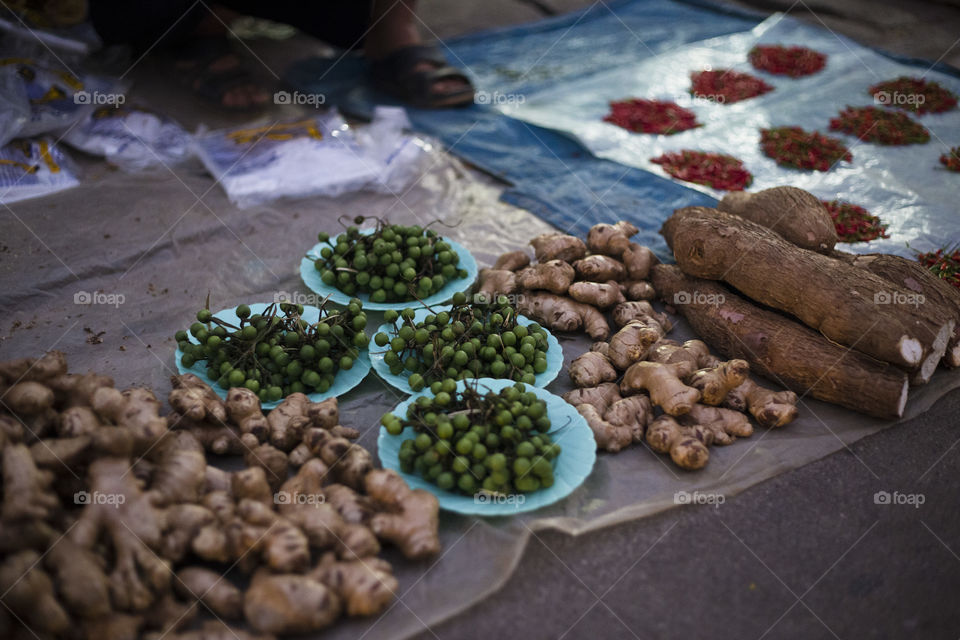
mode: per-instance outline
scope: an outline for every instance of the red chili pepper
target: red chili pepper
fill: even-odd
[[[960,248],[956,247],[952,248],[941,248],[935,251],[921,253],[917,252],[916,259],[933,273],[954,286],[960,288]]]
[[[810,75],[818,72],[824,68],[826,61],[826,55],[805,47],[797,46],[786,47],[781,45],[756,45],[749,53],[748,58],[752,65],[759,70],[778,75],[785,75],[795,78]]]
[[[694,97],[705,99],[723,104],[732,103],[759,96],[775,89],[761,79],[746,73],[742,73],[726,69],[716,70],[695,72],[691,74],[692,85],[690,91]]]
[[[957,107],[958,101],[957,96],[936,82],[903,76],[896,79],[883,82],[870,87],[868,92],[878,104],[920,114],[931,113],[940,113],[951,110]]]
[[[920,124],[913,121],[904,113],[888,111],[874,107],[848,107],[830,121],[830,129],[853,135],[865,142],[873,142],[883,145],[903,145],[929,142],[930,137],[928,130]]]
[[[863,207],[839,200],[822,201],[834,221],[839,241],[848,243],[869,241],[879,238],[889,238],[886,233],[887,225],[882,223],[878,217],[872,215]]]
[[[704,185],[723,190],[738,191],[745,189],[752,183],[752,175],[744,167],[740,160],[729,155],[688,150],[673,152],[651,159],[653,163],[660,164],[668,174],[678,179]]]
[[[807,132],[799,127],[781,127],[761,130],[761,147],[764,153],[776,161],[778,165],[798,169],[827,171],[841,160],[852,161],[852,155],[846,146],[839,139],[823,135],[818,132]]]
[[[610,102],[610,113],[604,117],[604,121],[614,124],[635,133],[646,133],[670,135],[701,126],[696,120],[696,114],[672,102],[631,98],[620,101]]]
[[[949,171],[960,172],[960,146],[957,146],[950,149],[949,153],[941,155],[939,159],[941,164],[943,164]]]

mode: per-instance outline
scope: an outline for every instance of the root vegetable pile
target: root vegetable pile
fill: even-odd
[[[939,160],[941,164],[945,166],[947,170],[955,172],[960,172],[960,146],[956,147],[952,147],[949,152],[940,156]]]
[[[422,396],[410,405],[405,416],[386,413],[381,421],[389,434],[401,437],[405,432],[411,436],[402,441],[399,453],[400,466],[406,473],[416,473],[437,485],[440,489],[473,495],[480,491],[504,495],[531,492],[554,485],[553,462],[561,453],[561,445],[552,442],[548,432],[552,426],[545,403],[520,382],[496,392],[483,390],[469,385],[459,392],[452,380],[446,380],[435,397]]]
[[[727,299],[726,304],[683,304],[676,307],[703,337],[729,357],[742,357],[763,374],[780,379],[792,389],[872,415],[888,418],[902,416],[908,380],[912,385],[928,382],[939,364],[951,367],[960,361],[960,338],[957,331],[960,297],[908,260],[884,255],[858,257],[820,246],[817,253],[790,241],[805,234],[800,227],[790,230],[767,215],[753,215],[753,221],[730,213],[702,207],[679,209],[661,228],[682,272],[658,269],[653,282],[659,293],[670,301],[662,286],[678,294],[693,290]],[[734,295],[722,285],[711,285],[704,280],[722,280],[757,303]],[[804,348],[786,350],[778,343],[782,335]],[[793,198],[782,200],[784,219]],[[843,359],[843,366],[833,367],[833,355]],[[816,215],[817,207],[808,207],[804,216]],[[786,315],[772,313],[765,308],[777,309]],[[866,381],[873,378],[879,382],[871,387]],[[829,220],[825,207],[820,213]],[[861,320],[872,318],[867,326]]]
[[[780,127],[761,130],[761,147],[765,155],[773,159],[780,166],[797,169],[824,171],[828,171],[841,161],[852,162],[852,155],[846,146],[838,139],[823,135],[818,132],[808,132],[799,127]]]
[[[518,312],[503,294],[488,303],[479,296],[470,304],[463,293],[456,293],[450,310],[428,315],[420,322],[414,322],[414,309],[406,309],[399,313],[387,310],[384,320],[395,325],[391,333],[380,332],[375,337],[376,346],[389,347],[383,358],[393,374],[398,375],[408,372],[408,382],[414,391],[449,380],[453,382],[467,378],[505,378],[534,384],[536,375],[547,370],[546,352],[549,346],[546,333],[539,324],[522,325],[518,321]]]
[[[792,421],[797,415],[797,396],[791,392],[777,392],[761,387],[749,379],[749,364],[741,358],[723,362],[712,355],[704,341],[691,340],[681,344],[666,337],[673,325],[668,317],[655,311],[648,301],[623,303],[614,309],[613,316],[620,329],[608,342],[595,343],[591,350],[575,359],[568,368],[571,379],[579,388],[563,396],[586,420],[593,431],[598,448],[614,453],[635,443],[646,442],[655,452],[669,454],[674,463],[688,471],[703,468],[709,460],[708,446],[730,444],[738,437],[749,437],[753,431],[749,418],[741,412],[749,412],[762,427],[780,427]]]
[[[879,83],[870,87],[868,92],[878,104],[920,114],[946,112],[957,107],[957,96],[937,82],[903,76],[895,79]]]
[[[704,99],[723,104],[729,104],[756,97],[771,91],[775,88],[756,76],[727,69],[695,72],[691,74],[691,83],[690,93],[696,98]]]
[[[610,103],[610,113],[604,117],[604,121],[614,124],[631,132],[670,135],[702,126],[696,119],[695,113],[672,102],[632,98]]]
[[[371,233],[363,233],[355,226],[351,226],[333,239],[325,232],[318,235],[320,242],[328,245],[321,249],[319,258],[313,259],[324,283],[350,296],[360,293],[368,294],[372,302],[407,302],[425,298],[440,290],[449,282],[466,278],[467,271],[458,267],[459,255],[435,231],[417,226],[392,225],[380,219]],[[354,219],[354,224],[362,224],[366,218],[359,216]]]
[[[51,352],[40,358],[0,362],[0,457],[4,474],[0,509],[0,600],[6,613],[0,619],[3,637],[113,638],[160,637],[187,638],[266,638],[276,634],[316,632],[344,615],[374,615],[388,608],[398,587],[389,564],[377,557],[382,544],[394,544],[406,557],[422,559],[439,553],[437,500],[429,492],[411,490],[397,473],[373,468],[370,454],[343,436],[357,433],[340,425],[336,399],[316,404],[295,393],[264,417],[256,393],[244,387],[232,388],[225,402],[195,375],[176,376],[168,399],[175,412],[163,417],[159,400],[148,388],[115,389],[111,378],[93,373],[70,374],[63,353]],[[203,429],[238,444],[247,464],[230,473],[209,464],[204,449],[215,448]],[[188,631],[200,607],[211,611],[219,621]],[[263,637],[236,628],[245,622]]]
[[[370,341],[364,332],[367,320],[360,299],[353,299],[344,310],[328,309],[322,304],[320,320],[310,325],[302,318],[303,306],[285,303],[269,305],[262,313],[252,314],[249,306],[241,305],[235,310],[240,322],[236,325],[216,317],[206,308],[197,312],[197,320],[188,331],[200,344],[190,342],[187,331],[177,331],[175,338],[182,352],[181,364],[188,368],[199,362],[207,362],[206,375],[222,388],[244,387],[256,394],[260,401],[274,401],[294,393],[325,392],[331,387],[338,371],[350,368]]]
[[[677,179],[703,185],[722,190],[737,191],[745,189],[752,183],[753,177],[740,160],[730,155],[689,150],[685,150],[678,152],[669,152],[650,160],[654,163],[661,165],[666,173]]]
[[[586,242],[574,236],[558,233],[544,234],[531,240],[537,261],[534,265],[523,251],[504,254],[492,268],[481,270],[478,292],[486,296],[506,295],[516,300],[517,312],[552,330],[563,332],[583,331],[596,340],[605,340],[611,329],[603,312],[624,301],[654,298],[655,292],[646,280],[651,265],[658,261],[648,248],[629,241],[638,229],[624,220],[614,224],[600,223],[590,229]]]
[[[779,186],[753,193],[737,192],[726,194],[717,207],[722,212],[737,215],[772,229],[795,245],[818,252],[830,252],[838,240],[835,227],[821,200],[805,190],[790,186]],[[665,223],[663,233],[669,245],[672,234],[669,229],[687,214],[703,214],[702,208],[689,207],[675,211],[673,216]]]
[[[884,110],[876,107],[852,107],[848,106],[830,121],[830,129],[852,135],[863,141],[885,145],[903,145],[928,143],[930,137],[928,130],[922,125],[914,121],[904,113]]]
[[[756,45],[749,51],[748,58],[753,67],[758,70],[777,75],[784,75],[795,78],[811,75],[818,72],[825,67],[827,55],[802,46],[763,45]]]
[[[879,238],[888,238],[886,231],[888,226],[882,223],[879,217],[872,215],[863,207],[839,200],[833,200],[823,202],[835,224],[836,232],[840,242],[850,243],[870,241]]]

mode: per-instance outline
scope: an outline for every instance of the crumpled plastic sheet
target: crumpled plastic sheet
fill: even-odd
[[[190,164],[154,174],[125,174],[86,167],[87,181],[71,191],[13,205],[14,215],[0,208],[4,248],[0,255],[0,359],[36,355],[52,347],[65,351],[73,371],[93,370],[114,376],[119,386],[149,385],[165,400],[175,368],[173,332],[189,324],[209,293],[211,306],[223,309],[243,302],[270,301],[278,291],[307,293],[298,276],[299,257],[319,230],[336,230],[340,214],[382,216],[401,223],[443,221],[442,231],[469,248],[481,264],[489,265],[500,252],[521,248],[530,237],[552,229],[533,215],[497,201],[501,189],[442,153],[433,151],[429,166],[402,198],[362,191],[333,198],[320,197],[238,210],[198,167]],[[766,479],[822,457],[891,424],[817,402],[804,402],[800,418],[788,427],[712,450],[709,467],[698,473],[681,473],[666,460],[641,447],[599,456],[591,477],[565,500],[526,515],[487,519],[441,514],[442,557],[411,563],[391,549],[384,555],[393,563],[400,585],[397,602],[381,617],[344,619],[318,635],[328,639],[405,639],[467,608],[502,586],[514,569],[532,532],[549,527],[576,534],[674,508],[676,491],[722,492],[728,497]],[[360,443],[374,451],[380,417],[403,398],[372,372],[360,386],[340,398],[342,422],[361,430]],[[940,372],[929,385],[914,390],[906,411],[915,416],[960,382],[960,375]],[[560,336],[567,363],[589,344],[584,337]],[[571,387],[565,372],[547,389],[560,394]],[[682,321],[671,337],[692,337]],[[383,316],[373,312],[369,325],[379,326]]]
[[[0,148],[0,205],[5,205],[21,200],[43,196],[74,187],[79,181],[75,165],[53,140],[48,138],[33,140],[24,139],[13,141]]]
[[[912,257],[911,248],[926,251],[960,239],[960,218],[956,214],[956,198],[960,190],[960,176],[946,171],[938,157],[960,142],[960,110],[911,117],[929,129],[931,137],[927,144],[894,146],[860,143],[855,137],[829,131],[829,121],[846,106],[876,106],[867,89],[872,85],[902,76],[922,76],[960,94],[960,79],[938,72],[901,64],[845,38],[776,14],[748,32],[714,38],[528,95],[523,104],[507,104],[500,107],[506,115],[571,134],[596,156],[664,175],[663,169],[649,160],[666,152],[688,149],[728,153],[741,159],[754,176],[751,192],[782,184],[804,188],[827,200],[837,198],[862,205],[887,224],[889,238],[841,246],[856,252],[887,252]],[[853,162],[841,161],[828,172],[793,170],[779,167],[759,149],[760,128],[798,126],[842,139],[851,151]],[[668,136],[635,134],[603,121],[610,101],[630,97],[670,100],[691,109],[704,126]],[[690,72],[711,69],[728,68],[757,75],[776,88],[765,95],[728,105],[690,99]],[[756,44],[804,45],[828,55],[827,67],[817,74],[797,79],[757,72],[747,60],[747,52]],[[687,182],[681,183],[720,199],[725,192]]]

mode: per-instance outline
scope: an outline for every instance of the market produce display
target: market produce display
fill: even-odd
[[[115,389],[112,378],[94,373],[70,374],[63,353],[52,351],[40,358],[0,362],[0,388],[5,398],[0,417],[0,452],[3,468],[3,498],[0,510],[0,587],[7,616],[2,617],[4,637],[20,637],[27,629],[44,637],[134,638],[151,634],[176,636],[191,625],[202,607],[218,619],[191,633],[209,637],[263,637],[238,628],[244,621],[258,634],[307,633],[330,626],[341,616],[375,615],[388,608],[398,587],[389,564],[378,556],[382,544],[394,545],[406,558],[421,559],[439,554],[437,501],[429,492],[413,490],[394,471],[374,469],[369,452],[345,438],[335,399],[313,404],[297,393],[265,417],[255,393],[246,387],[231,388],[226,402],[195,376],[176,376],[168,402],[175,412],[162,416],[160,400],[148,388]],[[246,465],[230,473],[210,464],[197,432],[200,427],[233,434],[245,454]]]
[[[779,127],[761,130],[761,147],[765,155],[773,159],[780,166],[796,169],[823,171],[829,171],[841,161],[852,162],[852,155],[846,146],[838,139],[823,135],[818,132],[808,132],[799,127]]]
[[[756,45],[749,51],[748,58],[752,66],[758,70],[777,75],[784,75],[795,78],[811,75],[820,71],[825,67],[827,55],[802,46],[764,45]]]
[[[287,303],[240,305],[229,312],[212,313],[207,307],[198,311],[195,322],[186,330],[178,331],[175,336],[178,346],[177,359],[181,372],[190,371],[201,374],[224,395],[231,387],[244,387],[255,393],[261,402],[275,402],[293,393],[326,394],[336,384],[338,376],[357,366],[359,377],[351,376],[351,383],[357,384],[370,367],[366,353],[369,340],[364,331],[367,319],[360,300],[354,299],[343,309],[328,309],[326,303],[319,308]]]
[[[443,380],[457,381],[468,378],[503,378],[543,387],[554,379],[562,366],[562,353],[558,341],[538,324],[520,316],[507,296],[486,297],[479,295],[470,298],[459,292],[453,296],[453,307],[392,310],[384,312],[385,323],[374,337],[375,344],[384,351],[373,350],[374,367],[388,382],[409,393],[429,387],[435,391]]]
[[[435,494],[442,510],[482,516],[511,515],[541,508],[562,499],[575,490],[591,473],[596,457],[596,445],[590,429],[582,417],[563,399],[543,389],[503,379],[466,379],[454,384],[448,379],[437,393],[425,390],[401,403],[391,412],[384,415],[377,446],[383,468],[398,470],[410,486],[428,490]]]
[[[385,414],[381,422],[389,435],[399,436],[409,427],[408,437],[401,441],[399,456],[401,468],[405,473],[416,473],[436,484],[440,489],[472,495],[481,490],[506,495],[531,492],[552,486],[554,482],[552,461],[561,454],[562,447],[552,441],[549,432],[552,426],[545,402],[520,382],[496,392],[486,390],[478,383],[460,389],[449,379],[434,396],[422,396],[409,406],[405,415]]]
[[[362,216],[357,216],[344,232],[334,237],[325,232],[318,234],[319,244],[311,249],[304,261],[311,263],[322,284],[347,297],[358,296],[378,305],[429,300],[444,302],[434,299],[440,292],[448,291],[451,296],[454,290],[447,285],[457,285],[464,289],[469,285],[470,267],[460,261],[469,254],[450,241],[443,238],[434,230],[417,225],[409,226],[394,224],[378,219],[374,228],[361,230],[356,226],[368,220]]]
[[[884,145],[902,145],[927,143],[930,138],[928,130],[922,125],[914,121],[904,113],[873,107],[852,107],[848,106],[835,117],[830,120],[830,129],[852,135],[862,141]]]
[[[752,75],[727,69],[715,69],[691,73],[691,87],[689,91],[694,98],[704,99],[721,104],[730,104],[762,95],[773,90],[773,86]]]
[[[957,108],[957,96],[936,82],[923,79],[903,76],[895,79],[879,83],[870,87],[868,92],[877,104],[913,112],[918,114],[935,113],[941,113]]]
[[[669,135],[702,126],[696,119],[696,114],[691,111],[680,106],[673,102],[632,98],[610,103],[610,112],[603,120],[635,133],[645,133]]]
[[[703,185],[722,190],[739,191],[749,187],[752,182],[753,177],[740,160],[730,155],[689,150],[685,150],[678,152],[669,152],[651,159],[653,163],[661,165],[667,174],[677,179]]]
[[[823,202],[835,224],[838,241],[848,243],[865,242],[879,238],[887,238],[887,225],[882,222],[879,217],[871,215],[866,209],[854,204],[837,200]]]
[[[748,412],[764,427],[779,427],[791,422],[797,415],[796,396],[791,392],[774,392],[749,381],[749,364],[742,360],[721,361],[711,355],[706,345],[697,339],[680,344],[666,337],[673,324],[667,315],[657,312],[647,300],[657,293],[645,280],[658,261],[647,248],[629,241],[637,228],[623,220],[615,224],[597,224],[589,231],[586,242],[570,235],[552,234],[532,240],[538,262],[532,268],[522,254],[503,254],[495,266],[521,268],[518,274],[503,268],[481,272],[481,285],[496,293],[515,293],[521,286],[548,289],[556,306],[566,303],[563,293],[576,299],[590,289],[593,324],[578,324],[576,315],[543,316],[549,327],[570,320],[565,330],[582,330],[598,341],[569,365],[569,376],[578,389],[563,396],[589,424],[597,449],[615,452],[634,444],[646,442],[655,452],[669,454],[675,463],[685,469],[700,469],[709,462],[708,445],[722,445],[752,434],[753,427],[744,412]],[[644,299],[626,300],[621,283],[626,277],[634,280],[627,289],[643,284]],[[606,312],[619,328],[611,337]],[[585,276],[597,282],[574,280]]]

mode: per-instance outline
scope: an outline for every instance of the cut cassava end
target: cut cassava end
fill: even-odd
[[[835,251],[832,255],[855,266],[864,268],[896,285],[924,296],[924,308],[939,307],[942,314],[955,320],[954,334],[949,338],[947,349],[942,360],[949,367],[960,367],[960,291],[935,275],[918,262],[892,254],[870,254],[858,255]]]
[[[665,301],[674,301],[676,294],[696,292],[688,304],[679,304],[675,307],[688,321],[696,333],[714,349],[728,358],[740,358],[749,362],[753,371],[783,385],[802,396],[808,394],[817,399],[846,407],[865,414],[887,419],[902,417],[909,387],[907,374],[898,368],[832,342],[802,324],[773,311],[761,308],[719,283],[685,275],[677,266],[659,265],[653,268],[653,284]]]
[[[815,251],[824,252],[833,249],[838,240],[834,224],[828,211],[819,198],[804,190],[790,186],[779,186],[753,193],[733,192],[726,194],[718,206],[718,210],[740,216],[771,229],[798,246]]]
[[[684,272],[697,277],[724,281],[758,303],[786,312],[837,343],[855,348],[863,353],[910,370],[916,370],[932,354],[939,360],[956,323],[923,307],[917,295],[872,273],[831,257],[797,247],[770,229],[737,216],[682,216],[672,227],[672,245],[677,262]]]

